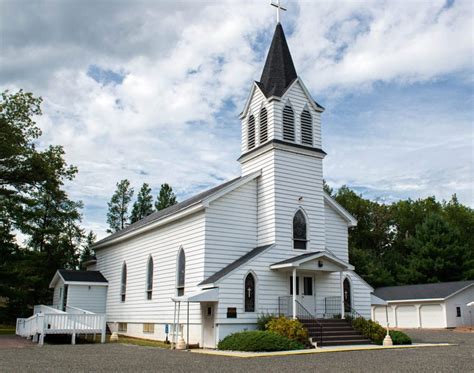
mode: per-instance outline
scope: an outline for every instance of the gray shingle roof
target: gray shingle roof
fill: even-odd
[[[83,271],[73,270],[59,269],[58,271],[63,279],[66,281],[77,282],[90,282],[109,283],[106,279],[101,273],[100,271]]]
[[[159,211],[157,211],[119,231],[95,243],[94,247],[102,244],[122,236],[170,216],[184,209],[200,202],[204,199],[214,194],[235,182],[241,179],[241,177],[239,177],[200,193],[184,201]]]
[[[413,285],[397,286],[383,287],[375,289],[374,294],[378,297],[387,301],[396,300],[425,299],[436,299],[440,298],[443,299],[464,288],[474,283],[474,279],[470,281],[448,282],[427,284]]]
[[[271,44],[260,80],[258,84],[260,88],[266,96],[266,97],[275,96],[281,97],[285,91],[297,77],[297,74],[292,59],[282,26],[278,23],[275,30]]]
[[[253,249],[238,259],[228,265],[222,269],[212,275],[197,285],[199,286],[201,285],[212,284],[237,268],[244,264],[250,260],[273,245],[272,243],[268,245],[261,246]]]
[[[302,259],[321,253],[323,251],[314,251],[316,252],[312,252],[296,256],[279,262],[272,264],[275,265],[288,264],[293,263]]]

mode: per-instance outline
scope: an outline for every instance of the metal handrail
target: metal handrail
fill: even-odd
[[[313,323],[318,329],[319,327],[320,337],[320,347],[322,347],[323,343],[323,324],[318,321],[316,317],[312,314],[297,300],[295,300],[297,306],[296,309],[296,314],[297,318],[303,318],[306,320],[310,319],[310,323]]]
[[[352,319],[351,321],[351,325],[353,320],[359,318],[365,319],[362,315],[355,310],[351,305],[347,304],[344,305],[349,308],[349,311],[345,311],[345,315],[350,315],[348,316]],[[372,325],[369,321],[368,326],[368,334],[370,335],[366,336],[371,340],[372,340]]]

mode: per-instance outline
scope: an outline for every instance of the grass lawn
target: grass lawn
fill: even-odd
[[[162,341],[143,339],[136,338],[124,336],[119,336],[118,342],[110,342],[110,335],[106,335],[106,343],[114,343],[134,345],[150,347],[155,347],[159,348],[168,349],[171,347],[171,344],[167,344]],[[95,343],[100,343],[100,335],[96,335]],[[84,342],[87,343],[87,341]]]
[[[14,335],[16,330],[15,326],[9,325],[0,325],[0,335]]]

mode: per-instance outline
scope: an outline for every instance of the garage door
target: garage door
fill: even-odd
[[[396,310],[397,318],[397,327],[402,328],[418,328],[418,320],[417,311],[415,306],[398,306]]]
[[[423,328],[444,328],[444,317],[441,305],[423,305],[420,310],[421,318],[421,323]]]
[[[375,307],[374,310],[374,316],[375,320],[373,320],[377,322],[381,325],[385,327],[387,322],[386,311],[385,307]]]

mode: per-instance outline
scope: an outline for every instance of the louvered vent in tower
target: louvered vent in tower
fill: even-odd
[[[286,105],[283,110],[283,140],[295,142],[294,114],[292,107],[288,105]]]
[[[302,111],[301,118],[301,143],[305,145],[313,146],[313,133],[312,118],[310,112],[306,109]]]
[[[259,123],[260,121],[260,130],[259,135],[260,133],[260,145],[268,140],[268,126],[267,115],[267,111],[265,107],[263,107],[260,112]]]
[[[248,150],[249,150],[255,147],[255,119],[253,115],[250,115],[249,119],[248,120]]]

